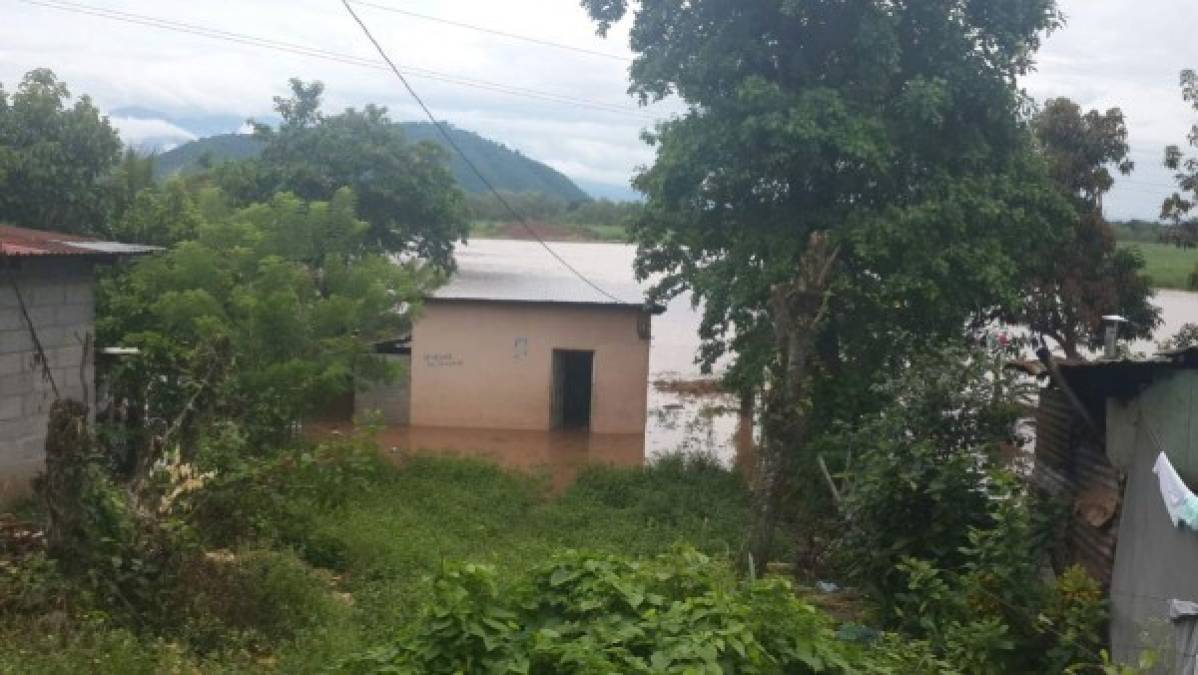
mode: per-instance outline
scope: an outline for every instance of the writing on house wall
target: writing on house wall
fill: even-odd
[[[463,364],[463,360],[459,358],[452,353],[432,353],[424,355],[424,361],[426,366],[432,368],[442,368],[461,367]]]

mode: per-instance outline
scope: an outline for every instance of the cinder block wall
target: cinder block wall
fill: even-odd
[[[0,270],[0,504],[29,492],[29,480],[44,467],[44,447],[49,410],[54,398],[53,388],[37,361],[29,328],[19,306],[10,278],[15,280],[45,353],[49,369],[60,396],[84,401],[85,386],[88,405],[94,405],[94,372],[92,358],[83,363],[83,342],[89,334],[94,339],[94,280],[92,263],[85,259],[65,257],[21,258],[15,267]]]

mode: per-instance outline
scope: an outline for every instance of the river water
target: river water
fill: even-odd
[[[577,432],[524,432],[493,430],[394,428],[384,431],[381,442],[401,457],[417,451],[487,457],[509,467],[545,473],[556,489],[569,484],[581,468],[593,462],[634,466],[672,452],[708,455],[729,466],[750,461],[753,436],[752,420],[739,413],[736,397],[709,391],[711,387],[673,385],[713,379],[716,375],[703,374],[695,361],[699,346],[700,311],[691,306],[689,294],[671,300],[666,312],[654,318],[650,365],[648,422],[644,436],[600,435]],[[643,290],[632,277],[635,247],[621,244],[552,243],[554,250],[597,284],[622,296],[635,296]],[[557,265],[535,242],[504,240],[475,240],[458,252],[459,261],[469,261],[472,256],[527,262],[530,275],[544,274],[547,265]],[[1155,301],[1162,309],[1164,322],[1155,339],[1171,336],[1186,322],[1198,323],[1198,294],[1164,290],[1159,292]],[[1151,354],[1151,341],[1135,345],[1135,349]]]

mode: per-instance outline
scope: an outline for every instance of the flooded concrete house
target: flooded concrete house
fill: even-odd
[[[1111,649],[1116,661],[1134,664],[1142,650],[1155,650],[1164,672],[1193,672],[1198,644],[1198,496],[1198,408],[1198,348],[1166,353],[1149,360],[1110,360],[1060,365],[1057,385],[1044,391],[1037,416],[1037,443],[1033,482],[1044,492],[1068,504],[1071,513],[1055,554],[1057,565],[1080,564],[1105,585],[1109,592]]]
[[[388,352],[409,364],[407,379],[395,385],[370,390],[357,396],[357,410],[377,408],[389,422],[408,422],[412,427],[533,431],[575,429],[597,434],[643,434],[646,423],[652,317],[661,309],[647,305],[627,269],[628,283],[594,287],[572,273],[535,242],[490,242],[485,251],[464,248],[457,256],[458,269],[451,281],[427,299],[406,349],[392,345]]]
[[[43,467],[45,438],[50,405],[56,397],[71,398],[90,404],[94,393],[94,272],[97,265],[114,262],[120,258],[152,252],[155,248],[101,241],[83,237],[0,225],[0,502],[27,491],[30,479]]]

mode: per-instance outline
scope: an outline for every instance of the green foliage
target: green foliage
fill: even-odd
[[[1104,595],[1099,584],[1080,568],[1070,568],[1053,583],[1042,583],[1035,568],[1031,574],[1010,574],[1008,579],[995,579],[992,567],[974,566],[962,573],[951,573],[924,561],[908,559],[898,567],[908,578],[908,589],[898,595],[903,634],[926,639],[934,652],[963,673],[1038,673],[1087,672],[1100,666],[1102,637],[1107,617]],[[1005,542],[1020,550],[1025,543],[1016,538]]]
[[[503,199],[519,213],[532,221],[552,224],[629,227],[641,212],[641,204],[634,202],[614,202],[606,199],[569,202],[555,198],[544,193],[530,192],[517,193],[503,192]],[[511,213],[492,194],[472,194],[467,196],[467,206],[474,219],[491,222],[512,222]]]
[[[1186,323],[1180,327],[1174,335],[1158,343],[1158,350],[1162,352],[1198,346],[1198,324],[1190,323]]]
[[[85,95],[71,105],[69,89],[49,69],[37,69],[27,73],[12,95],[0,88],[0,222],[38,229],[83,234],[104,232],[110,201],[110,188],[105,177],[117,165],[121,147],[117,133]]]
[[[963,550],[973,529],[987,525],[990,503],[998,487],[992,480],[997,464],[994,456],[999,443],[1014,441],[1011,428],[1019,413],[1019,385],[997,359],[981,352],[951,349],[917,358],[903,371],[872,391],[884,405],[879,413],[864,420],[857,428],[822,442],[853,455],[852,482],[846,497],[845,512],[849,527],[843,536],[841,553],[853,578],[874,591],[885,607],[906,583],[896,565],[905,558],[927,559],[946,569],[958,569],[965,563]]]
[[[156,154],[143,154],[127,146],[120,162],[107,179],[112,191],[112,210],[106,229],[106,236],[115,236],[113,224],[120,221],[133,205],[139,194],[154,186],[154,170],[156,159]],[[140,239],[125,239],[132,242],[145,243]]]
[[[356,218],[354,196],[348,189],[338,190],[329,202],[304,202],[290,194],[276,195],[270,202],[233,210],[221,205],[219,194],[208,190],[193,196],[172,182],[161,189],[140,195],[121,227],[155,223],[163,240],[184,239],[169,251],[140,261],[129,273],[106,279],[100,290],[97,329],[101,343],[140,347],[141,358],[123,363],[112,374],[117,396],[149,407],[152,416],[172,421],[186,414],[192,418],[240,421],[254,438],[284,436],[292,422],[337,395],[351,390],[357,378],[381,380],[395,375],[371,350],[371,341],[393,337],[408,327],[421,298],[437,277],[416,263],[400,264],[372,251],[367,224]]]
[[[1123,327],[1124,339],[1148,339],[1160,322],[1160,310],[1150,303],[1153,293],[1144,271],[1145,261],[1133,250],[1117,247],[1113,231],[1102,215],[1102,197],[1115,183],[1108,166],[1128,175],[1135,165],[1128,159],[1127,131],[1122,112],[1115,108],[1103,113],[1093,110],[1083,114],[1079,106],[1065,98],[1049,100],[1033,119],[1032,126],[1055,183],[1073,202],[1078,212],[1065,236],[1039,255],[1027,282],[1026,296],[1016,311],[1006,317],[1009,322],[1026,326],[1036,334],[1050,337],[1072,358],[1078,358],[1083,347],[1097,348],[1101,342],[1102,316],[1116,313],[1129,319]]]
[[[788,583],[776,579],[740,584],[731,575],[729,568],[685,547],[647,561],[566,551],[534,569],[526,582],[502,586],[495,570],[471,564],[449,569],[436,580],[434,596],[419,621],[390,648],[361,656],[346,665],[349,672],[474,673],[694,673],[802,673],[871,672],[873,656],[837,641],[829,620],[797,599]]]
[[[468,131],[452,127],[447,128],[455,142],[498,190],[513,194],[539,194],[549,201],[571,204],[588,202],[590,198],[568,178],[556,170],[517,151]],[[161,154],[155,163],[155,175],[160,179],[172,176],[187,176],[204,171],[220,164],[259,158],[265,143],[251,135],[221,134],[186,143]],[[427,141],[442,147],[449,153],[448,166],[458,186],[470,196],[485,192],[486,188],[461,157],[447,147],[441,134],[429,123],[402,122],[397,124],[409,141],[417,143]]]
[[[202,194],[193,194],[182,181],[170,181],[161,187],[152,183],[136,192],[122,212],[120,218],[113,223],[112,234],[117,240],[167,247],[196,238],[200,226],[205,222],[205,216],[198,203],[202,201],[220,200],[219,193],[211,189]]]
[[[164,152],[156,158],[154,173],[156,179],[163,180],[173,177],[183,177],[202,172],[221,164],[257,158],[261,153],[263,143],[248,134],[220,134],[184,143]]]
[[[720,466],[715,460],[678,454],[660,458],[648,469],[587,468],[580,474],[575,483],[546,517],[560,533],[584,528],[588,537],[572,537],[560,543],[566,546],[594,548],[586,539],[620,540],[623,551],[648,554],[659,551],[662,544],[672,544],[678,532],[687,532],[687,541],[705,551],[733,554],[743,533],[744,515],[750,506],[743,479]]]
[[[1192,248],[1184,248],[1165,243],[1159,243],[1156,239],[1152,241],[1132,241],[1120,243],[1121,248],[1135,251],[1145,262],[1144,272],[1153,287],[1186,290],[1190,289],[1190,277],[1198,264],[1198,251]]]
[[[838,438],[840,443],[854,451],[853,477],[844,506],[846,530],[838,549],[850,577],[870,591],[885,625],[929,644],[936,655],[964,673],[1061,673],[1072,667],[1097,666],[1106,614],[1101,587],[1082,570],[1068,570],[1051,584],[1041,578],[1048,545],[1063,515],[1057,505],[1034,498],[1027,483],[1009,472],[999,451],[1003,444],[1018,444],[1012,428],[1024,409],[1026,387],[1002,367],[1002,355],[950,350],[918,359],[875,393],[886,405],[859,428]]]
[[[1165,148],[1164,158],[1166,168],[1174,170],[1179,190],[1163,201],[1161,217],[1172,221],[1174,225],[1169,234],[1170,242],[1188,248],[1194,246],[1198,239],[1198,222],[1188,218],[1198,197],[1198,159],[1186,157],[1179,145],[1171,145]],[[1198,72],[1191,69],[1184,69],[1179,76],[1183,100],[1198,112]],[[1198,147],[1198,122],[1191,127],[1187,138],[1188,144],[1192,147]]]
[[[216,166],[210,177],[242,206],[269,201],[277,193],[290,192],[307,201],[336,201],[338,192],[349,187],[356,196],[355,213],[367,226],[359,241],[375,252],[408,252],[446,268],[451,265],[453,245],[468,232],[461,195],[447,167],[448,156],[441,147],[428,143],[409,143],[400,125],[391,121],[385,108],[369,105],[361,111],[351,108],[338,115],[320,114],[322,84],[291,80],[292,98],[275,98],[275,107],[284,120],[277,129],[257,123],[254,136],[264,146],[257,160]]]
[[[1116,240],[1120,242],[1130,242],[1153,243],[1160,241],[1163,229],[1162,225],[1158,222],[1135,219],[1124,221],[1114,221],[1110,223]]]
[[[583,0],[601,29],[627,13],[632,15],[632,93],[650,101],[676,94],[689,105],[687,114],[657,126],[646,137],[658,152],[655,163],[636,178],[634,185],[648,196],[645,211],[634,229],[640,275],[657,279],[656,295],[668,297],[689,289],[704,306],[702,359],[709,365],[730,351],[735,357],[730,377],[741,391],[756,386],[773,358],[774,334],[768,300],[770,287],[792,280],[812,232],[828,232],[840,249],[840,267],[832,294],[824,354],[835,377],[870,378],[903,361],[906,354],[936,337],[955,336],[977,315],[1018,304],[1024,271],[1042,243],[1058,239],[1071,214],[1068,202],[1054,190],[1021,117],[1025,103],[1013,84],[1027,68],[1044,32],[1058,25],[1054,1],[1036,0],[999,13],[975,1],[830,3],[802,0],[703,0],[699,2]],[[816,399],[817,418],[856,413]]]
[[[200,471],[214,473],[213,478],[188,499],[190,518],[206,546],[233,547],[259,541],[269,541],[290,547],[306,559],[322,567],[341,567],[343,557],[338,544],[315,533],[320,513],[343,505],[361,491],[384,484],[390,475],[373,442],[366,436],[309,446],[303,445],[270,453],[257,453],[235,429],[226,428],[223,433],[205,440],[194,461]]]
[[[132,630],[113,627],[100,620],[93,620],[69,631],[50,624],[44,626],[45,632],[35,632],[23,627],[0,627],[0,672],[34,675],[58,675],[62,673],[94,673],[98,675],[158,675],[162,673],[197,672],[206,664],[188,656],[181,646],[165,640],[145,639]]]
[[[550,166],[527,157],[520,152],[469,131],[446,125],[455,142],[496,189],[513,193],[537,193],[572,205],[590,201],[590,197],[567,177]],[[488,191],[482,182],[461,157],[447,147],[442,135],[429,122],[412,122],[401,125],[404,132],[413,142],[430,142],[442,147],[449,153],[449,166],[460,187],[468,193],[483,193]]]
[[[50,525],[58,530],[48,547],[54,567],[43,569],[47,580],[56,581],[55,572],[71,584],[51,584],[65,604],[94,604],[120,624],[132,627],[158,624],[164,620],[163,601],[168,594],[180,561],[189,554],[189,533],[185,525],[167,511],[152,517],[142,511],[130,492],[117,484],[98,456],[80,453],[76,457],[60,459],[53,469],[53,479],[60,482],[59,490],[69,489],[73,494],[65,498],[59,493],[54,503],[46,505],[56,513]],[[38,488],[44,499],[49,492],[43,487],[52,474],[48,467],[47,473],[38,479]],[[26,592],[40,592],[36,584]]]
[[[221,552],[195,558],[182,570],[179,581],[182,610],[186,618],[181,629],[191,647],[201,653],[219,652],[235,646],[257,652],[273,649],[315,631],[333,628],[349,620],[350,607],[331,593],[331,578],[315,571],[289,551],[248,549],[233,553]]]

